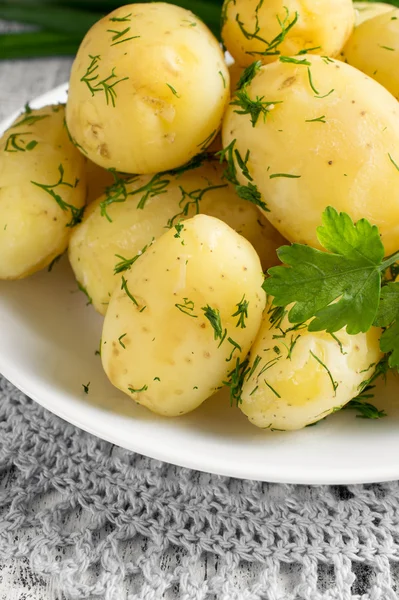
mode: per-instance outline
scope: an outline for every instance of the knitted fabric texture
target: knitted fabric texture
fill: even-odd
[[[73,427],[45,410],[0,378],[0,554],[2,558],[29,558],[33,571],[55,578],[66,599],[150,600],[396,600],[399,577],[399,483],[349,487],[276,485],[217,477],[164,464],[115,447]]]

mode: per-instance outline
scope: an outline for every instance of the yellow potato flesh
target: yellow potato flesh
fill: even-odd
[[[85,159],[70,141],[64,123],[64,106],[47,106],[47,107],[20,115],[14,124],[5,132],[0,141],[0,279],[18,279],[29,275],[49,265],[54,258],[65,251],[72,229],[68,225],[73,217],[71,208],[62,209],[51,194],[56,194],[60,201],[79,209],[84,205],[86,193],[85,176]],[[50,186],[45,190],[32,183]],[[55,185],[61,180],[60,165],[63,169],[62,183]]]
[[[282,237],[252,203],[240,199],[232,188],[222,179],[223,167],[216,161],[208,161],[198,168],[187,171],[180,175],[162,175],[160,180],[169,181],[163,193],[147,199],[143,209],[136,208],[145,192],[127,197],[127,201],[111,204],[106,208],[111,222],[102,214],[101,203],[106,199],[102,196],[89,207],[83,221],[73,233],[69,247],[69,258],[77,279],[84,287],[93,301],[94,306],[98,312],[105,315],[111,294],[120,281],[120,274],[114,274],[115,265],[122,260],[115,255],[132,258],[154,239],[165,233],[170,225],[195,215],[197,210],[201,213],[215,217],[225,222],[251,242],[260,257],[264,270],[278,263],[276,249],[286,242]],[[131,193],[141,189],[149,182],[151,176],[140,176],[133,182],[126,185],[127,192]],[[198,209],[195,199],[198,198]]]
[[[226,47],[237,63],[243,66],[248,66],[255,60],[261,60],[264,64],[275,61],[279,55],[295,55],[304,50],[322,55],[337,56],[348,38],[354,26],[354,8],[351,0],[268,0],[264,2],[259,0],[225,0],[223,11],[222,37]],[[278,36],[282,38],[279,43]]]
[[[178,238],[174,230],[167,231],[127,272],[125,289],[116,289],[112,296],[104,323],[102,339],[102,364],[111,382],[134,400],[161,415],[176,416],[193,410],[220,388],[239,360],[244,358],[254,340],[259,328],[265,303],[265,295],[261,287],[263,280],[259,259],[251,244],[218,219],[202,215],[186,221]],[[215,332],[202,309],[208,306],[220,312],[222,331],[226,330],[225,340],[215,339]],[[245,320],[245,328],[238,326],[237,307],[244,295],[248,303],[248,316]],[[233,347],[230,337],[242,350]],[[126,291],[137,301],[137,307]]]
[[[241,409],[251,422],[258,427],[267,429],[292,430],[300,429],[325,417],[341,407],[359,394],[359,386],[373,374],[376,363],[383,357],[378,345],[381,329],[373,328],[366,334],[349,335],[343,330],[336,333],[336,339],[326,332],[309,332],[306,328],[288,332],[281,338],[282,333],[292,326],[286,316],[281,325],[282,331],[273,327],[266,312],[259,334],[251,350],[249,369],[253,367],[257,355],[261,358],[251,376],[245,383],[243,388]]]
[[[357,27],[348,41],[342,52],[342,60],[362,71],[380,83],[399,101],[399,8],[367,20]]]
[[[380,2],[366,2],[360,1],[358,2],[354,2],[355,16],[355,25],[358,26],[365,21],[370,19],[381,14],[392,11],[394,5]]]
[[[376,82],[359,71],[339,61],[306,55],[309,66],[277,62],[261,68],[247,89],[250,98],[264,97],[275,103],[264,118],[260,116],[254,128],[248,115],[238,115],[235,106],[230,106],[226,114],[223,129],[223,142],[225,147],[236,139],[235,147],[244,158],[249,149],[248,170],[269,209],[267,217],[283,236],[291,241],[320,247],[315,230],[321,223],[321,214],[328,205],[346,212],[355,220],[365,218],[379,227],[387,256],[399,249],[399,105],[392,95]],[[246,186],[249,182],[237,166],[240,182]]]
[[[168,170],[181,166],[210,144],[218,132],[229,95],[229,75],[220,46],[206,26],[188,10],[167,3],[130,4],[117,9],[94,25],[83,40],[72,69],[67,110],[67,122],[72,135],[85,150],[92,161],[105,168],[114,168],[118,171],[145,174]],[[124,29],[126,34],[117,36]],[[105,87],[112,85],[112,92]]]

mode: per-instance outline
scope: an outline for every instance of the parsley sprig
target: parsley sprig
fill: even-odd
[[[301,323],[310,320],[308,331],[325,331],[333,333],[345,327],[348,333],[353,335],[362,332],[367,332],[373,325],[385,328],[380,344],[383,353],[390,353],[389,366],[399,368],[399,283],[390,282],[382,286],[382,275],[388,268],[399,260],[399,251],[384,260],[384,248],[377,228],[364,218],[355,223],[347,213],[338,213],[333,207],[328,207],[323,213],[321,226],[317,231],[319,242],[328,252],[321,251],[301,244],[284,245],[277,254],[286,267],[273,267],[263,285],[264,290],[274,297],[273,305],[282,309],[293,303],[287,315],[291,323]]]

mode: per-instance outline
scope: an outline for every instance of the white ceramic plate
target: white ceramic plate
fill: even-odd
[[[196,469],[229,476],[279,482],[318,484],[374,482],[399,478],[399,406],[394,405],[399,391],[399,380],[392,377],[386,386],[380,384],[375,403],[386,408],[389,416],[378,421],[358,419],[349,411],[336,414],[314,427],[292,433],[262,431],[251,426],[239,410],[230,408],[226,393],[220,393],[193,413],[178,419],[160,418],[139,407],[109,384],[102,369],[99,357],[95,355],[101,334],[102,319],[86,302],[85,296],[78,290],[66,258],[55,266],[52,272],[44,271],[25,280],[14,282],[0,282],[0,372],[21,390],[53,413],[91,433],[126,448],[161,460]],[[61,86],[32,102],[33,108],[66,100],[66,86]],[[84,393],[82,383],[91,385],[88,396]],[[11,123],[11,119],[0,125],[0,133]]]

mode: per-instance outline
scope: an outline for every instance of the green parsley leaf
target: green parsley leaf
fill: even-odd
[[[323,224],[317,231],[319,241],[328,253],[300,244],[281,247],[278,252],[279,259],[290,268],[275,267],[269,270],[270,278],[266,279],[263,286],[266,292],[274,296],[273,305],[279,307],[285,307],[294,302],[288,316],[291,323],[302,323],[314,317],[309,326],[309,331],[318,331],[325,330],[332,334],[346,326],[348,334],[355,334],[368,331],[376,318],[380,300],[382,271],[399,259],[399,252],[383,262],[384,250],[377,227],[370,224],[366,219],[362,219],[355,224],[347,213],[338,213],[333,207],[328,207],[324,212],[322,218]]]
[[[378,313],[374,323],[376,326],[386,328],[381,337],[380,342],[380,346],[383,353],[390,353],[389,360],[389,367],[399,369],[399,282],[396,283],[389,283],[382,287],[380,304]]]

